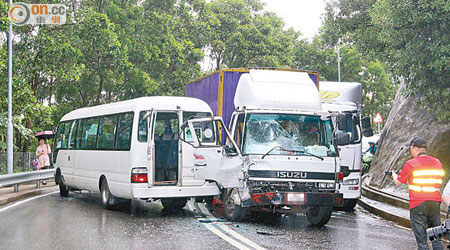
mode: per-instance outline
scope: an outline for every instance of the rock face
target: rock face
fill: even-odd
[[[415,136],[421,136],[427,140],[428,148],[428,154],[439,159],[442,163],[445,171],[444,181],[442,186],[444,187],[450,177],[450,123],[439,123],[435,116],[419,108],[416,102],[417,98],[413,97],[404,98],[400,93],[405,84],[401,84],[400,88],[396,95],[394,103],[378,143],[378,147],[369,175],[369,185],[383,189],[393,189],[394,184],[390,176],[385,176],[384,172],[394,170],[399,171],[405,162],[412,157],[409,148],[403,145]],[[401,189],[395,188],[396,191],[407,193],[408,191],[405,187]]]

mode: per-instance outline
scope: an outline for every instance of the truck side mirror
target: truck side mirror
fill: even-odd
[[[337,141],[337,145],[341,146],[350,144],[350,137],[348,133],[344,132],[338,132],[336,133]]]
[[[347,128],[347,122],[346,115],[344,114],[339,114],[338,117],[337,121],[338,125],[338,129],[341,130],[346,130]]]
[[[363,117],[362,120],[362,127],[363,129],[367,129],[371,128],[371,122],[369,117]]]
[[[369,129],[365,129],[363,132],[365,137],[369,137],[373,136],[373,131],[370,127]]]

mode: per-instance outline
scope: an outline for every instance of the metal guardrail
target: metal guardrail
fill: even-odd
[[[16,173],[10,174],[0,175],[0,187],[13,186],[14,184],[14,192],[18,192],[18,184],[29,182],[37,181],[37,187],[41,186],[40,185],[40,181],[48,179],[53,178],[55,173],[55,169],[48,169],[44,170],[30,172]]]

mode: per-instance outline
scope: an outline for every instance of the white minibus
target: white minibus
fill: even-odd
[[[160,199],[164,207],[170,209],[182,208],[189,197],[195,197],[197,200],[218,195],[220,191],[215,183],[205,179],[205,171],[209,171],[207,165],[201,164],[194,164],[194,148],[186,142],[193,140],[192,136],[186,129],[180,133],[180,127],[188,118],[212,116],[211,108],[202,100],[186,97],[144,97],[136,99],[74,110],[63,117],[57,127],[54,146],[54,159],[56,170],[56,178],[59,182],[61,196],[67,196],[70,190],[77,190],[100,191],[102,202],[105,208],[109,209],[115,206],[119,199],[132,200],[132,199],[155,200]]]

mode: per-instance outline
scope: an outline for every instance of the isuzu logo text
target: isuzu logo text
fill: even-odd
[[[290,171],[278,171],[277,173],[277,177],[280,178],[288,178],[299,179],[303,179],[307,178],[307,174],[306,172]]]

